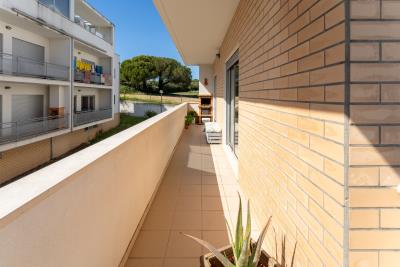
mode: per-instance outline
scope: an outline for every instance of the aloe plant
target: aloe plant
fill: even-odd
[[[185,234],[186,236],[191,238],[212,252],[219,261],[226,267],[257,267],[260,259],[261,253],[261,247],[266,234],[268,229],[271,222],[272,217],[271,216],[262,231],[254,247],[251,243],[251,225],[250,204],[248,201],[247,221],[245,230],[243,226],[242,209],[242,202],[239,195],[239,209],[237,219],[236,229],[234,239],[231,230],[227,222],[228,229],[230,236],[231,244],[233,252],[235,265],[230,260],[211,244],[205,241],[189,235]]]

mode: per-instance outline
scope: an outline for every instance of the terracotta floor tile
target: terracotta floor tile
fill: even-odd
[[[202,185],[202,189],[201,191],[203,196],[219,196],[223,195],[223,192],[220,192],[219,186],[217,185]]]
[[[147,215],[144,223],[142,227],[143,230],[170,230],[171,228],[174,212],[169,210],[163,210],[151,209]]]
[[[226,215],[230,224],[236,220],[237,201],[236,190],[238,183],[231,168],[222,145],[208,145],[202,131],[203,126],[194,126],[185,130],[172,158],[142,229],[132,251],[126,267],[200,267],[199,256],[208,252],[194,241],[179,233],[184,232],[206,240],[218,247],[221,247],[229,243],[225,220]]]
[[[173,218],[172,227],[173,230],[201,230],[202,224],[202,215],[201,211],[176,211]]]
[[[201,196],[202,192],[202,188],[201,185],[181,185],[180,187],[179,194],[185,196]]]
[[[175,177],[177,178],[172,178],[164,179],[161,184],[161,186],[173,186],[180,187],[178,186],[182,183],[182,179],[179,177]]]
[[[215,165],[213,160],[211,156],[210,159],[204,159],[203,157],[201,165],[203,169],[215,169]]]
[[[205,176],[202,176],[202,184],[205,185],[214,185],[218,184],[218,179],[216,175],[209,175]]]
[[[182,196],[177,199],[176,206],[176,210],[179,211],[186,211],[201,210],[201,205],[202,205],[200,196]]]
[[[159,188],[157,194],[159,195],[172,196],[176,195],[179,191],[179,187],[175,185],[166,185],[162,184]]]
[[[211,168],[212,169],[203,168],[202,171],[202,175],[204,176],[211,175],[215,175],[217,173],[216,170],[217,169]]]
[[[200,266],[200,262],[199,258],[195,258],[191,259],[166,259],[164,263],[164,267],[198,267]]]
[[[230,244],[228,231],[227,233],[226,229],[225,231],[202,231],[202,239],[210,243],[215,247],[218,248],[222,248]],[[203,248],[203,252],[204,254],[209,253],[209,250],[205,248]]]
[[[224,213],[223,211],[203,211],[202,214],[202,230],[226,230],[226,224],[225,220]]]
[[[222,201],[220,197],[203,197],[202,200],[202,210],[206,210],[213,211],[223,210],[222,202],[220,201]]]
[[[202,254],[202,249],[200,245],[193,240],[183,235],[178,231],[171,231],[167,249],[167,255],[166,253],[167,258],[189,258],[200,257]],[[185,231],[185,233],[196,237],[201,238],[201,231]]]
[[[184,185],[201,185],[201,175],[194,175],[186,174],[186,175],[182,177],[181,183]]]
[[[152,204],[151,209],[156,210],[170,211],[174,211],[176,207],[176,203],[178,198],[178,196],[168,196],[156,195],[156,196]]]
[[[168,242],[169,235],[169,231],[141,231],[135,243],[132,251],[129,257],[138,258],[153,258],[164,257]]]
[[[129,259],[126,264],[125,267],[162,267],[163,265],[163,259]]]

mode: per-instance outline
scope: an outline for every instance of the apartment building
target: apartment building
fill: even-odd
[[[14,177],[67,152],[94,137],[98,131],[108,129],[119,122],[119,57],[115,54],[114,37],[114,25],[84,0],[32,0],[10,1],[0,1],[0,174],[0,183]]]

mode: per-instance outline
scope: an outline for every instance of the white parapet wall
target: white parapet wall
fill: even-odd
[[[111,267],[119,265],[155,191],[162,177],[182,133],[184,117],[187,111],[187,104],[183,104],[163,113],[38,171],[0,189],[0,266],[15,267],[19,266],[42,267],[86,267],[90,266],[103,267]]]

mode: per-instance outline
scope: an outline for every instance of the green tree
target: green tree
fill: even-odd
[[[158,90],[164,90],[165,86],[169,83],[174,80],[175,76],[174,75],[176,71],[177,68],[179,67],[180,63],[175,60],[170,58],[160,57],[155,57],[154,59],[154,63],[156,78],[158,82]]]
[[[190,86],[192,81],[192,75],[191,70],[189,67],[183,66],[178,66],[180,67],[176,68],[173,74],[173,80],[172,82],[178,85],[182,88],[189,89]]]
[[[198,91],[199,89],[199,80],[197,79],[193,79],[191,82],[191,83],[189,87],[190,90],[193,91]]]
[[[158,90],[163,90],[167,93],[172,88],[180,88],[189,89],[192,77],[191,69],[183,65],[176,60],[170,58],[149,56],[141,55],[125,61],[121,64],[121,82],[134,88],[142,91],[149,92],[154,83]]]
[[[126,84],[134,88],[139,90],[148,91],[147,81],[154,78],[154,68],[153,57],[149,56],[141,55],[125,61],[121,64],[121,81]]]

